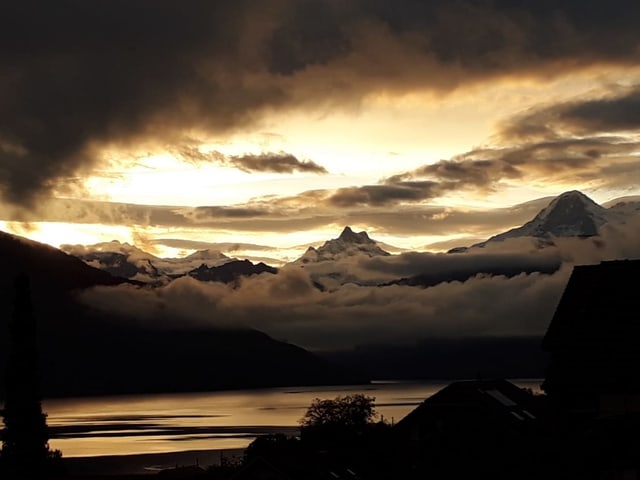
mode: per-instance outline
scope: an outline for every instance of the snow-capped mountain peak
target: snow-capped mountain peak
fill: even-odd
[[[364,244],[375,244],[376,242],[370,239],[366,231],[362,231],[358,233],[354,232],[349,226],[345,226],[343,230],[337,240],[341,241],[345,243]]]
[[[497,235],[475,246],[483,246],[488,242],[505,240],[509,238],[526,237],[546,238],[555,237],[585,237],[598,235],[600,227],[606,223],[620,220],[616,213],[598,204],[582,193],[574,190],[566,192],[556,197],[531,220],[522,226]]]
[[[217,265],[226,261],[229,261],[233,259],[218,250],[210,249],[206,249],[202,250],[199,250],[185,257],[186,260],[203,260],[205,264],[209,261],[213,262]]]
[[[61,247],[64,251],[81,259],[91,266],[107,271],[116,276],[133,279],[144,282],[155,283],[163,283],[169,281],[170,277],[184,275],[195,268],[203,264],[209,267],[217,267],[233,260],[219,251],[211,249],[201,250],[183,258],[160,258],[150,254],[134,246],[116,241],[86,246],[78,245],[65,245]]]
[[[390,254],[378,246],[376,242],[369,237],[367,233],[363,231],[356,233],[347,225],[343,230],[338,238],[332,239],[325,242],[322,246],[317,248],[309,247],[303,256],[293,263],[302,263],[319,262],[339,259],[356,255],[366,255],[370,257],[377,256],[388,256]]]
[[[549,231],[553,230],[560,234],[565,233],[565,236],[582,235],[593,235],[597,234],[597,227],[608,221],[607,210],[582,193],[574,190],[562,194],[551,201],[549,205],[540,212],[533,220],[539,226],[539,230],[543,229]],[[590,218],[593,222],[585,222]],[[596,228],[592,229],[594,225]]]

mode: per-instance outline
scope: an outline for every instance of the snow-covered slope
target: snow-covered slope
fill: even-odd
[[[352,230],[349,226],[346,226],[338,238],[326,241],[322,246],[317,248],[309,247],[302,257],[293,262],[303,264],[327,261],[335,261],[340,259],[357,255],[365,255],[370,257],[379,256],[388,256],[391,254],[378,246],[376,242],[370,238],[365,231],[357,233]]]
[[[629,217],[635,215],[640,214],[640,196],[627,196],[623,197],[617,198],[603,204],[603,206],[607,207],[610,212],[614,212],[619,215],[623,217]]]
[[[67,253],[79,258],[89,265],[109,272],[114,275],[146,282],[160,282],[169,281],[171,277],[183,275],[202,265],[210,267],[215,267],[233,260],[220,252],[213,250],[206,250],[198,251],[184,258],[159,258],[127,243],[113,241],[86,246],[78,245],[64,245],[60,248]]]
[[[488,242],[502,241],[510,238],[527,237],[543,238],[560,237],[585,237],[597,235],[600,227],[606,223],[623,221],[622,215],[618,212],[602,207],[579,191],[568,191],[555,198],[530,221],[519,227],[497,235],[475,246],[483,246]]]

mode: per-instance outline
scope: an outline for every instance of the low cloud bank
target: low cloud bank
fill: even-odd
[[[82,293],[81,300],[100,310],[126,315],[151,328],[218,326],[223,327],[249,327],[264,331],[276,338],[289,341],[311,349],[343,348],[370,343],[397,343],[435,336],[503,335],[542,335],[546,330],[574,265],[614,259],[640,258],[640,219],[624,225],[603,227],[601,236],[584,239],[572,238],[555,239],[555,244],[541,249],[530,239],[515,239],[459,254],[440,255],[412,253],[378,259],[356,258],[334,264],[325,263],[324,277],[330,276],[331,267],[341,267],[341,275],[349,274],[355,279],[394,278],[414,273],[439,271],[444,274],[452,269],[479,267],[492,264],[536,264],[560,263],[554,274],[522,273],[511,277],[477,274],[464,281],[445,282],[428,288],[394,285],[382,287],[335,280],[331,288],[322,291],[315,286],[320,272],[308,266],[288,265],[276,275],[259,275],[242,279],[238,285],[232,286],[219,283],[203,283],[190,278],[180,278],[161,288],[143,288],[127,285],[115,287],[97,287]]]

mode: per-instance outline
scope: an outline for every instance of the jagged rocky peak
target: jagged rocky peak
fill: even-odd
[[[533,221],[538,223],[535,229],[536,236],[547,234],[574,236],[585,235],[589,236],[598,234],[598,227],[607,222],[607,210],[582,193],[574,190],[561,194],[539,213]]]
[[[316,248],[312,247],[308,248],[304,255],[294,262],[306,264],[339,259],[356,255],[366,255],[370,257],[377,256],[387,256],[391,254],[380,248],[376,241],[371,239],[365,231],[356,233],[347,225],[341,233],[339,237],[327,241],[321,246]]]
[[[559,208],[566,208],[594,209],[597,211],[606,210],[586,195],[581,192],[576,190],[572,190],[561,194],[551,201],[549,205],[543,211],[548,211],[555,210]]]
[[[362,231],[358,233],[354,232],[349,226],[345,226],[343,230],[338,239],[348,243],[363,244],[369,243],[370,245],[376,243],[372,240],[371,240],[366,231]]]

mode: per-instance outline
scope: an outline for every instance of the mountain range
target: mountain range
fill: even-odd
[[[89,246],[65,246],[63,251],[0,231],[0,254],[4,260],[0,284],[0,301],[5,307],[0,324],[0,353],[7,350],[8,324],[13,298],[12,278],[24,272],[30,276],[34,309],[39,325],[45,396],[166,391],[181,391],[283,385],[357,383],[387,371],[379,361],[379,370],[362,375],[363,359],[350,357],[345,368],[343,355],[318,356],[294,345],[278,341],[257,330],[243,327],[227,328],[188,324],[178,315],[169,322],[141,322],[134,313],[109,313],[97,310],[77,300],[79,292],[87,288],[116,286],[133,289],[164,288],[183,276],[199,282],[221,282],[234,289],[247,277],[269,275],[276,283],[282,274],[284,282],[291,282],[291,272],[305,271],[316,289],[324,292],[338,289],[349,283],[382,288],[429,287],[444,282],[463,282],[477,275],[509,277],[523,273],[551,274],[560,267],[561,260],[555,255],[514,256],[501,263],[490,252],[500,250],[502,243],[521,238],[534,238],[542,251],[562,237],[584,238],[597,235],[605,225],[622,225],[640,213],[640,198],[621,199],[606,205],[598,205],[582,193],[573,191],[554,198],[529,222],[474,245],[439,254],[408,252],[392,255],[366,233],[345,227],[338,237],[308,249],[300,258],[280,268],[231,257],[217,250],[205,249],[183,258],[159,258],[131,245],[113,242]],[[535,339],[523,341],[530,350],[535,344]],[[475,339],[466,351],[477,351]],[[0,371],[4,370],[5,357],[0,356]],[[408,276],[400,274],[408,269],[414,273]],[[492,343],[486,343],[487,350],[494,348]],[[384,271],[384,279],[375,275]]]
[[[204,281],[214,281],[231,282],[240,277],[263,272],[276,273],[277,269],[261,262],[257,264],[231,257],[220,251],[209,249],[197,251],[183,258],[159,258],[130,245],[117,242],[109,242],[90,246],[64,245],[62,249],[91,265],[118,276],[136,280],[162,284],[185,275]],[[603,207],[579,191],[568,191],[554,198],[533,218],[523,225],[498,234],[480,243],[453,248],[447,253],[460,253],[510,239],[529,237],[537,240],[540,246],[553,244],[553,238],[572,237],[583,238],[597,235],[602,225],[624,223],[627,219],[640,213],[640,197],[626,197],[612,201]],[[286,265],[308,266],[325,262],[339,262],[357,258],[388,257],[392,255],[364,231],[355,232],[347,225],[338,237],[326,241],[319,247],[309,246],[302,256]],[[492,272],[496,274],[509,274],[508,270]]]
[[[26,274],[29,278],[32,305],[37,324],[43,395],[48,396],[64,396],[191,391],[273,386],[357,383],[368,381],[364,376],[342,366],[338,366],[295,345],[278,341],[259,331],[245,327],[227,328],[185,325],[178,317],[162,327],[142,322],[133,313],[126,315],[98,311],[76,300],[78,293],[86,288],[112,286],[143,287],[140,282],[114,276],[108,272],[88,265],[80,259],[49,246],[0,231],[0,254],[4,260],[0,279],[0,371],[5,372],[9,341],[9,320],[12,316],[15,277]],[[3,395],[4,382],[0,382],[0,399]]]

